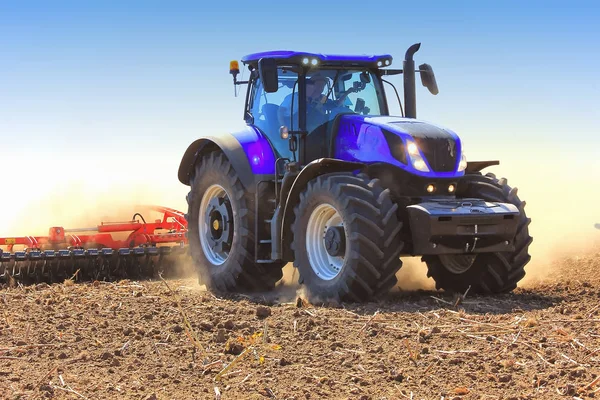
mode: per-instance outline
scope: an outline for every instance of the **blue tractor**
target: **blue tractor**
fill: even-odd
[[[413,56],[421,46],[417,43],[407,50],[402,69],[391,69],[391,55],[360,56],[319,54],[291,51],[274,51],[247,55],[241,62],[249,69],[248,81],[238,81],[239,63],[233,60],[230,67],[234,85],[248,85],[243,116],[247,126],[239,132],[204,136],[191,143],[184,155],[177,175],[180,182],[190,187],[187,212],[189,249],[201,281],[211,290],[226,292],[271,290],[282,277],[282,268],[291,261],[312,300],[362,302],[383,295],[396,285],[402,256],[421,256],[438,289],[453,292],[499,293],[512,291],[524,276],[532,239],[527,228],[530,223],[516,189],[508,186],[506,180],[480,172],[498,161],[466,161],[460,138],[449,129],[416,119],[416,72],[431,94],[439,93],[432,68],[425,63],[416,68]],[[391,84],[401,105],[399,94],[385,76],[403,74],[404,106],[400,116],[391,116],[383,84]]]

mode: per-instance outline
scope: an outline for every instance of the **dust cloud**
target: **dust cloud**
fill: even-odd
[[[401,259],[403,264],[400,270],[396,275],[398,282],[395,289],[403,291],[428,290],[435,290],[435,281],[431,278],[427,277],[427,265],[421,261],[420,257],[402,257]]]
[[[525,210],[532,221],[529,227],[530,235],[534,238],[530,248],[531,260],[525,269],[526,275],[518,286],[532,288],[539,283],[548,280],[550,276],[557,276],[567,259],[590,254],[600,243],[600,232],[594,226],[600,219],[600,210],[595,199],[600,198],[600,189],[596,183],[600,181],[600,170],[595,168],[594,162],[587,162],[586,168],[578,169],[576,174],[566,173],[557,166],[547,168],[545,175],[549,179],[542,179],[538,170],[527,172],[515,173],[513,179],[519,187],[519,197],[527,202]],[[574,160],[569,162],[563,164],[577,166]]]
[[[73,182],[61,190],[39,197],[15,212],[12,222],[2,228],[2,234],[6,236],[47,235],[50,227],[59,226],[69,229],[94,228],[104,222],[120,222],[131,221],[134,213],[140,213],[148,223],[161,216],[152,211],[147,206],[158,205],[173,208],[171,199],[158,193],[154,188],[149,188],[142,185],[135,185],[116,186],[107,190],[99,191]],[[186,208],[179,210],[185,212]]]
[[[283,269],[283,277],[281,281],[281,283],[282,283],[289,286],[299,286],[298,281],[298,271],[293,267],[293,263],[288,263]]]

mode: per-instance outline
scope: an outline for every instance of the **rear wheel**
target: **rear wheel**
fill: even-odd
[[[203,155],[196,166],[195,174],[190,183],[191,190],[188,196],[188,235],[190,253],[200,276],[200,281],[212,290],[227,291],[263,291],[272,289],[281,278],[283,265],[279,263],[262,265],[254,263],[254,196],[245,190],[237,174],[225,156],[218,151]]]
[[[396,283],[395,274],[402,266],[399,255],[403,245],[399,235],[401,227],[396,215],[397,207],[391,200],[389,190],[384,190],[376,179],[372,180],[363,174],[357,176],[351,173],[322,175],[309,182],[295,209],[295,218],[292,228],[294,235],[292,246],[294,253],[294,266],[298,269],[300,282],[306,286],[310,298],[317,301],[363,301],[386,292]]]
[[[505,179],[497,180],[493,174],[474,174],[465,176],[457,189],[457,197],[467,197],[478,198],[493,202],[513,203],[520,210],[520,219],[514,244],[516,248],[514,252],[481,253],[476,255],[445,255],[439,256],[433,255],[425,256],[421,259],[428,265],[428,276],[433,278],[436,283],[436,288],[452,292],[464,292],[470,287],[469,293],[502,293],[509,292],[515,289],[518,283],[525,275],[525,266],[530,260],[528,249],[532,241],[528,229],[531,219],[527,217],[524,210],[525,202],[518,198],[516,188],[509,187]]]

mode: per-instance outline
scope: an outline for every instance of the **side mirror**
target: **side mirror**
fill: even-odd
[[[437,95],[439,92],[438,87],[436,81],[435,75],[431,66],[427,64],[423,64],[419,66],[419,70],[421,78],[422,85],[428,88],[428,89],[433,95]]]
[[[259,75],[262,85],[266,93],[272,93],[277,92],[278,88],[278,76],[277,65],[275,59],[271,58],[261,58],[258,63],[258,67]]]

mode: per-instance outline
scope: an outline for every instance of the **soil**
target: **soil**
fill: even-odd
[[[555,273],[549,273],[541,280],[506,295],[479,297],[467,294],[461,298],[430,290],[396,291],[381,301],[364,304],[309,304],[302,298],[302,289],[286,283],[270,294],[217,296],[204,290],[194,278],[175,280],[71,283],[4,288],[0,289],[0,398],[5,399],[271,399],[561,399],[600,398],[600,250],[589,255],[561,261]]]

